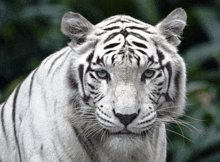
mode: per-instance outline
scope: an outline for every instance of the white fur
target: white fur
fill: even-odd
[[[93,49],[94,41],[100,39],[97,49],[95,52],[96,57],[103,52],[101,47],[104,39],[98,38],[97,33],[101,33],[106,24],[117,19],[127,20],[127,18],[138,21],[130,17],[124,16],[115,16],[94,26],[79,14],[68,13],[64,18],[61,29],[64,34],[74,40],[66,47],[46,58],[37,69],[34,70],[14,91],[5,103],[0,106],[1,113],[0,130],[0,160],[5,162],[10,161],[39,162],[61,161],[70,162],[91,162],[90,153],[94,151],[94,156],[101,162],[166,162],[166,134],[165,123],[161,120],[157,120],[157,111],[155,105],[152,104],[147,96],[140,95],[141,92],[149,93],[154,84],[149,81],[145,87],[141,88],[136,85],[139,81],[140,76],[132,73],[134,68],[128,64],[125,64],[126,68],[122,68],[115,69],[111,67],[111,71],[116,74],[116,80],[117,84],[113,84],[107,87],[103,84],[101,88],[102,92],[108,96],[96,105],[90,100],[89,102],[90,106],[86,105],[82,100],[82,93],[89,94],[88,89],[84,89],[78,84],[78,88],[71,88],[72,84],[69,77],[73,75],[73,78],[79,83],[80,77],[77,70],[79,64],[88,64],[85,60]],[[163,40],[159,45],[160,50],[166,50],[161,46],[166,46],[170,53],[163,51],[166,55],[163,64],[171,60],[173,73],[181,72],[179,81],[181,88],[180,94],[176,98],[175,87],[173,83],[175,78],[172,75],[169,94],[171,99],[176,99],[172,102],[164,103],[165,107],[174,106],[176,107],[169,112],[171,117],[175,117],[183,112],[185,101],[185,64],[181,57],[177,54],[177,50],[175,46],[179,43],[178,35],[185,26],[185,16],[183,10],[178,9],[155,27],[147,25],[148,31],[158,35],[148,40],[150,42],[148,51],[149,55],[155,55],[156,49],[152,41],[159,39]],[[117,101],[116,113],[133,114],[141,109],[139,116],[127,128],[132,134],[116,134],[126,127],[114,115],[112,108],[112,100]],[[176,33],[160,31],[168,27],[177,27]],[[87,43],[81,45],[77,44],[78,39],[86,37],[87,34]],[[69,31],[71,23],[73,28],[81,32],[75,35]],[[92,82],[87,77],[83,78],[85,82]],[[138,27],[142,27],[147,24],[140,22]],[[165,41],[167,36],[173,36],[172,39]],[[141,131],[147,131],[146,135],[141,135]],[[166,100],[162,97],[159,103],[162,103]],[[111,134],[105,133],[105,126]],[[167,84],[166,76],[161,76]],[[142,60],[141,67],[146,63]],[[80,19],[83,22],[77,26]],[[137,73],[145,69],[138,69]],[[150,122],[146,122],[151,119],[155,119]],[[109,64],[108,58],[105,63]],[[118,64],[121,60],[117,58]],[[162,80],[156,80],[153,82],[158,82]],[[125,69],[129,71],[126,72],[122,71]],[[154,66],[158,69],[158,64]],[[87,148],[91,152],[86,152]],[[99,108],[102,104],[103,109]],[[150,125],[149,129],[145,128]],[[130,38],[134,40],[138,38]]]

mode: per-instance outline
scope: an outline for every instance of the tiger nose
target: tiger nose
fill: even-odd
[[[120,122],[126,126],[132,122],[138,115],[137,113],[129,114],[125,114],[115,113],[115,110],[114,112],[115,116],[120,120]]]

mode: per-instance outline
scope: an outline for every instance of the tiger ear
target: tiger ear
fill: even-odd
[[[70,38],[71,43],[76,44],[80,44],[84,42],[86,38],[86,35],[92,31],[94,27],[94,25],[92,24],[86,19],[81,15],[79,13],[67,12],[63,17],[61,23],[61,31],[69,40]]]
[[[186,26],[186,22],[187,16],[185,11],[181,8],[178,8],[173,11],[164,19],[159,23],[156,26],[156,27],[161,33],[161,34],[165,36],[168,41],[169,42],[175,46],[177,46],[182,42],[179,39],[180,36],[183,32],[184,27]]]

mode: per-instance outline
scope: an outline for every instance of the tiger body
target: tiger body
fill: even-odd
[[[69,46],[62,49],[46,58],[23,82],[19,84],[9,98],[1,105],[0,136],[0,161],[26,161],[30,162],[51,161],[108,162],[136,161],[143,162],[162,162],[166,160],[166,136],[165,123],[181,115],[184,111],[185,97],[185,65],[183,59],[178,55],[176,46],[180,43],[178,38],[185,25],[186,14],[182,9],[177,9],[155,27],[130,17],[122,15],[111,17],[94,26],[79,14],[69,12],[62,18],[61,31],[70,39]],[[176,26],[176,31],[162,30]],[[172,20],[175,20],[174,26],[172,26]]]

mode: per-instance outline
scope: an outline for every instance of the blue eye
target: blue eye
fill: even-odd
[[[97,76],[101,79],[106,79],[108,75],[108,73],[104,70],[100,70],[96,72]]]
[[[145,78],[149,78],[148,79],[153,77],[155,73],[155,71],[153,70],[147,69],[149,70],[147,70],[143,73],[143,77]]]

